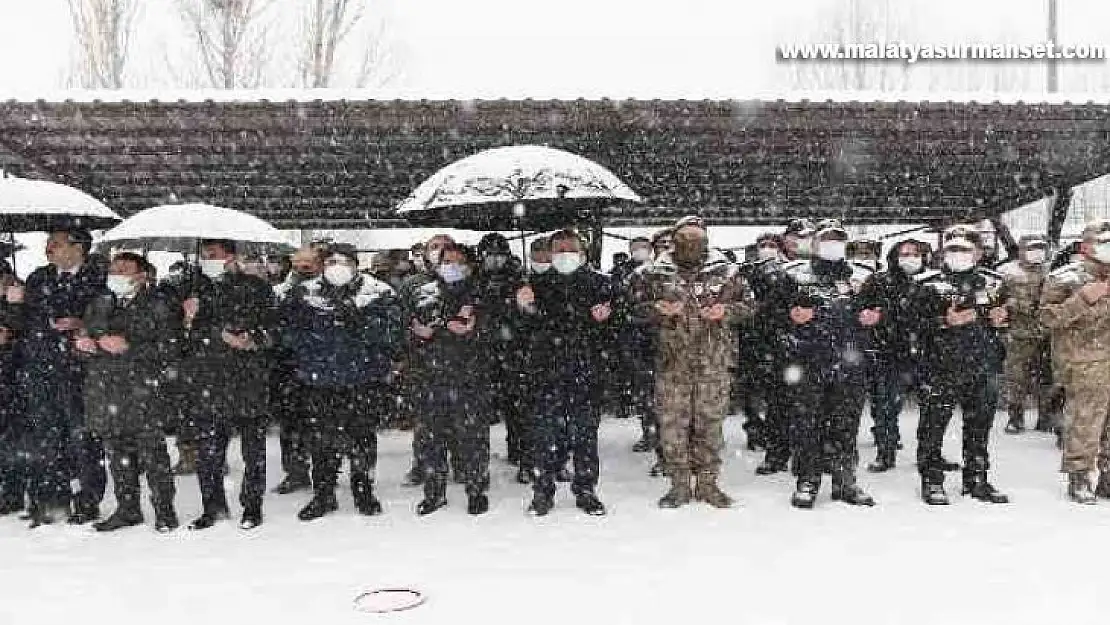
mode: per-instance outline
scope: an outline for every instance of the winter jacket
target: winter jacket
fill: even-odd
[[[21,339],[17,347],[17,357],[22,367],[27,367],[41,375],[63,375],[72,380],[81,379],[81,361],[72,351],[73,332],[61,332],[50,326],[53,321],[60,318],[81,318],[91,301],[103,292],[106,276],[102,269],[94,263],[86,262],[72,274],[61,273],[53,264],[39,268],[29,276],[26,284],[24,303],[13,306],[21,318]]]
[[[84,316],[85,329],[90,338],[99,339],[105,336],[121,336],[128,342],[128,349],[119,355],[100,350],[92,354],[79,353],[85,362],[84,393],[88,428],[106,437],[128,436],[144,432],[160,432],[166,424],[161,422],[164,411],[156,409],[170,366],[180,359],[183,340],[182,311],[176,301],[151,289],[143,288],[132,299],[121,299],[106,290],[89,304]]]
[[[587,266],[582,266],[572,273],[564,275],[554,271],[534,276],[531,286],[535,294],[535,308],[521,313],[522,328],[529,333],[529,352],[531,371],[540,376],[539,381],[543,383],[569,379],[584,380],[591,379],[598,367],[603,340],[608,332],[608,320],[600,322],[594,320],[591,311],[594,306],[612,302],[611,284],[606,276]]]
[[[873,272],[864,265],[847,261],[833,262],[814,259],[793,261],[782,267],[782,279],[775,284],[776,293],[769,295],[779,319],[787,330],[786,358],[791,362],[804,363],[807,372],[821,382],[844,380],[855,381],[869,370],[867,352],[872,349],[872,331],[861,324],[858,317],[861,310],[879,307],[882,303],[862,290]],[[793,307],[814,308],[814,318],[804,325],[795,324],[789,317]]]
[[[1047,332],[1039,317],[1039,308],[1046,275],[1043,267],[1013,261],[999,266],[998,272],[1002,277],[1006,296],[1005,305],[1009,314],[1008,331],[1011,339],[1038,340],[1044,338]]]
[[[637,305],[639,315],[649,318],[658,330],[658,341],[656,367],[657,374],[665,378],[679,378],[689,384],[704,377],[728,375],[735,362],[735,328],[754,312],[753,300],[737,270],[720,252],[712,251],[706,261],[692,270],[682,269],[665,253],[645,272],[646,286]],[[654,308],[659,301],[680,302],[684,305],[681,315],[664,317]],[[709,321],[701,317],[700,309],[723,303],[726,313],[722,321]]]
[[[1004,304],[1005,298],[1001,276],[987,269],[978,267],[968,272],[926,271],[913,277],[918,286],[912,306],[917,313],[916,321],[922,341],[922,361],[927,373],[986,372],[998,373],[1005,358],[1005,349],[999,329],[992,326],[990,315],[991,310]],[[948,327],[945,319],[948,309],[953,306],[961,310],[975,309],[978,315],[976,320],[966,326]]]
[[[282,345],[289,350],[295,377],[302,384],[317,387],[342,387],[386,382],[401,347],[401,306],[393,290],[389,285],[363,274],[347,285],[337,287],[320,278],[311,279],[295,287],[281,308]]]
[[[1110,280],[1110,267],[1087,260],[1067,265],[1049,274],[1045,282],[1040,306],[1039,319],[1051,332],[1054,358],[1065,364],[1110,361],[1110,297],[1104,297],[1090,305],[1078,292],[1083,286],[1099,280]]]
[[[481,325],[485,313],[478,298],[478,290],[475,277],[471,276],[457,283],[450,284],[440,279],[428,282],[414,291],[412,312],[413,318],[423,325],[433,328],[434,333],[428,340],[411,333],[414,344],[414,357],[418,359],[416,365],[425,376],[428,383],[449,384],[458,387],[468,385],[473,386],[485,358],[490,355],[479,350],[478,329]],[[464,306],[470,306],[476,319],[474,330],[461,336],[448,330],[447,325],[452,320],[461,320],[459,314]]]
[[[918,361],[921,350],[921,340],[919,334],[921,323],[917,321],[917,312],[914,307],[917,300],[916,291],[919,287],[913,276],[906,274],[898,262],[899,245],[909,242],[920,243],[911,239],[892,246],[886,258],[886,269],[873,275],[865,284],[861,294],[865,299],[876,302],[882,311],[882,318],[873,331],[873,348],[879,361],[890,361],[912,366]]]

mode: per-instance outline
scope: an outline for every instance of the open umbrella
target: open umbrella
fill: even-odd
[[[247,244],[246,248],[257,253],[280,253],[292,251],[293,247],[283,233],[261,219],[236,210],[204,204],[180,204],[154,207],[135,214],[107,232],[99,241],[100,246],[141,249],[145,251],[169,251],[186,253],[194,251],[202,240],[221,239]]]
[[[0,232],[27,232],[60,230],[77,228],[96,230],[108,228],[120,222],[122,218],[97,199],[75,188],[52,182],[4,176],[0,176]]]
[[[568,152],[543,146],[525,145],[495,148],[483,151],[448,165],[429,178],[398,206],[397,215],[416,224],[424,223],[472,230],[508,230],[526,227],[533,230],[548,230],[568,225],[589,215],[596,209],[621,201],[642,202],[641,198],[608,169],[590,160]]]

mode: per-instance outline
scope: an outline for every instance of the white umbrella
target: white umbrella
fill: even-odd
[[[416,188],[412,194],[398,206],[398,216],[415,221],[435,221],[443,225],[483,230],[509,230],[521,226],[521,211],[516,205],[527,204],[527,224],[539,230],[546,214],[559,221],[581,206],[598,206],[617,201],[642,202],[641,198],[608,169],[586,158],[561,150],[534,145],[495,148],[483,151],[446,166]],[[553,224],[557,228],[566,222]]]
[[[75,188],[52,182],[11,177],[0,175],[0,232],[28,232],[78,228],[97,230],[108,228],[120,222],[122,218],[97,199]]]
[[[142,211],[127,219],[101,237],[99,244],[117,248],[138,248],[150,251],[165,251],[192,252],[202,240],[226,240],[251,244],[260,250],[286,251],[293,247],[282,232],[263,220],[240,211],[204,204],[180,204],[159,206]]]

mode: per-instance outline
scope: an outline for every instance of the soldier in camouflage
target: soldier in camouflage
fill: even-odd
[[[1051,273],[1046,280],[1040,308],[1040,320],[1052,331],[1054,349],[1065,371],[1056,371],[1063,379],[1067,397],[1067,421],[1065,426],[1062,471],[1068,475],[1068,495],[1074,501],[1085,504],[1096,503],[1096,497],[1110,498],[1110,418],[1110,325],[1110,236],[1110,220],[1100,219],[1091,223],[1084,229],[1082,248],[1083,259]],[[1092,493],[1089,474],[1097,467],[1100,474],[1097,488]]]
[[[1009,337],[1005,367],[1006,397],[1009,418],[1005,431],[1011,435],[1025,431],[1024,406],[1026,397],[1033,391],[1037,400],[1038,412],[1037,431],[1050,431],[1055,421],[1048,405],[1049,398],[1047,360],[1049,352],[1047,332],[1037,316],[1047,267],[1047,243],[1043,237],[1036,235],[1026,235],[1019,240],[1019,258],[999,267],[998,271],[1002,276],[1006,298],[1005,305],[1009,315]]]
[[[638,307],[658,328],[656,367],[656,406],[660,427],[663,455],[672,486],[659,502],[660,507],[677,508],[695,499],[719,508],[731,507],[733,501],[717,486],[721,464],[720,453],[724,446],[722,424],[728,404],[733,356],[733,325],[752,312],[751,300],[735,268],[718,252],[710,251],[704,222],[698,217],[685,217],[675,225],[673,251],[661,255],[645,273],[645,288]],[[696,479],[695,489],[691,489],[691,477]]]

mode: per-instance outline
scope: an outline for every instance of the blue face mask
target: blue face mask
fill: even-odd
[[[437,269],[438,273],[443,280],[449,284],[453,284],[463,280],[468,276],[468,270],[465,266],[455,263],[441,264]]]

